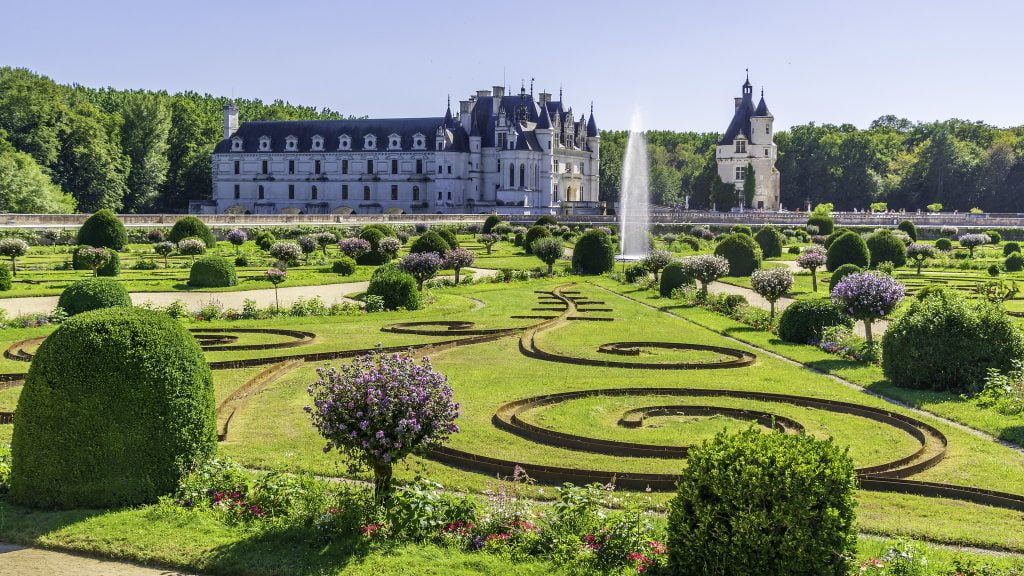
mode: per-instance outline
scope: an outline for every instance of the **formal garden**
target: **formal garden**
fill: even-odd
[[[997,231],[836,229],[823,206],[800,228],[679,226],[653,231],[650,255],[638,262],[617,262],[616,229],[560,225],[554,218],[448,226],[385,226],[212,230],[190,217],[167,229],[128,230],[102,211],[78,231],[13,231],[0,241],[2,297],[60,295],[57,310],[3,321],[0,349],[0,541],[69,550],[209,574],[753,574],[1020,575],[1024,567],[1024,341],[1018,324],[1021,247]],[[226,307],[216,302],[217,292],[339,284],[335,302],[312,298],[283,305]],[[131,292],[212,292],[208,304],[132,305]]]

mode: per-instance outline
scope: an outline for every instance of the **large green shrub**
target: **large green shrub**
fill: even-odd
[[[437,233],[442,237],[451,249],[455,249],[459,247],[456,231],[451,227],[443,226],[436,229]]]
[[[480,233],[483,234],[488,234],[492,232],[493,228],[502,222],[499,216],[495,214],[490,214],[485,220],[481,228]]]
[[[853,264],[844,264],[831,273],[829,284],[829,288],[830,292],[842,279],[848,275],[855,273],[862,272],[863,268]]]
[[[898,224],[897,229],[903,231],[910,237],[912,241],[916,242],[918,239],[918,235],[916,227],[913,222],[907,220],[903,220]]]
[[[853,264],[861,268],[867,268],[871,260],[870,252],[866,243],[858,234],[851,232],[846,232],[834,240],[827,250],[826,270],[833,272],[845,264]]]
[[[105,263],[96,270],[97,276],[113,277],[118,276],[120,272],[120,260],[119,253],[108,248],[107,250],[109,257]],[[76,270],[88,270],[92,269],[80,258],[80,251],[90,246],[77,246],[72,253],[72,268]]]
[[[276,243],[276,238],[272,232],[263,230],[258,232],[255,237],[254,242],[261,250],[268,251],[272,245]]]
[[[238,285],[235,269],[231,262],[221,256],[207,256],[196,261],[191,268],[188,282],[188,286],[199,287],[225,287]]]
[[[119,282],[106,278],[88,278],[73,283],[62,291],[58,301],[58,307],[62,308],[68,315],[74,315],[97,309],[122,306],[132,307],[132,302],[126,288]]]
[[[847,451],[833,443],[805,435],[763,433],[753,428],[735,435],[722,434],[691,449],[668,514],[668,574],[683,576],[765,575],[846,576],[848,558],[854,556],[857,538],[855,515],[855,469]]]
[[[379,249],[380,241],[387,236],[377,225],[372,225],[363,227],[358,237],[370,243],[370,251],[359,256],[356,260],[358,264],[365,265],[379,265],[385,263],[386,259],[385,255]]]
[[[714,254],[726,258],[729,262],[729,276],[748,276],[761,266],[762,254],[760,246],[752,237],[744,234],[731,234],[723,237],[715,249]]]
[[[199,238],[205,243],[208,248],[212,248],[216,246],[216,240],[210,228],[198,218],[194,216],[186,216],[175,222],[167,237],[167,240],[176,243],[186,238],[193,237]]]
[[[544,226],[557,225],[558,223],[554,217],[550,215],[542,215],[535,221],[534,226]]]
[[[781,340],[802,344],[806,344],[814,340],[820,340],[824,329],[828,327],[840,325],[852,327],[854,322],[829,298],[820,298],[807,300],[798,300],[794,302],[784,310],[779,321],[778,334]]]
[[[888,230],[879,230],[870,235],[865,242],[870,254],[870,266],[876,269],[881,262],[891,262],[896,268],[901,267],[906,265],[906,245],[894,234]]]
[[[1020,253],[1021,251],[1020,243],[1011,241],[1004,244],[1003,249],[1003,255],[1008,256],[1012,253],[1016,252]]]
[[[444,239],[440,234],[433,230],[429,230],[414,241],[410,248],[410,253],[420,253],[433,252],[442,255],[452,248]]]
[[[393,265],[380,266],[372,275],[366,294],[370,296],[376,296],[382,298],[384,308],[388,310],[403,308],[409,310],[415,310],[421,307],[420,294],[416,279],[411,275],[398,269]]]
[[[0,264],[0,291],[8,291],[12,289],[13,281],[11,270],[6,264]]]
[[[1012,252],[1004,259],[1004,266],[1007,272],[1018,272],[1024,269],[1024,256],[1019,252]]]
[[[71,508],[103,508],[152,502],[176,489],[184,473],[216,452],[215,405],[211,372],[197,341],[180,323],[164,313],[139,309],[113,308],[82,314],[66,321],[41,344],[30,367],[19,401],[12,442],[13,463],[10,498],[19,503],[33,506]]]
[[[1002,307],[982,299],[970,301],[960,295],[950,292],[942,296],[911,300],[910,306],[890,324],[882,340],[883,366],[884,373],[895,385],[910,388],[962,391],[972,392],[982,389],[987,371],[992,368],[1004,371],[1011,369],[1015,360],[1024,357],[1024,338]]]
[[[945,252],[949,252],[952,248],[952,242],[947,238],[939,238],[935,243],[936,249]]]
[[[750,226],[737,224],[730,227],[730,233],[736,233],[745,234],[749,236],[753,236],[753,232]]]
[[[760,229],[754,237],[761,249],[763,258],[776,258],[781,256],[784,244],[784,237],[776,228],[769,226],[765,226]]]
[[[695,279],[690,276],[686,273],[682,264],[676,261],[671,263],[663,269],[660,280],[659,290],[661,297],[669,297],[674,290],[683,286],[695,284]]]
[[[818,227],[818,232],[817,234],[825,236],[832,234],[834,227],[833,219],[829,215],[821,214],[812,214],[809,217],[807,223],[810,227],[812,225]]]
[[[343,256],[332,263],[332,272],[333,272],[342,276],[349,276],[355,273],[357,265],[355,260],[347,256]]]
[[[613,270],[615,261],[615,248],[609,235],[602,230],[592,229],[585,232],[578,240],[573,250],[572,263],[573,268],[578,274],[597,275]]]
[[[95,213],[86,220],[78,231],[76,244],[109,248],[115,251],[121,250],[127,245],[128,241],[126,230],[114,212],[108,209],[102,209]]]
[[[524,238],[523,247],[526,254],[532,254],[532,244],[541,238],[550,237],[551,233],[545,226],[535,225],[528,229]]]

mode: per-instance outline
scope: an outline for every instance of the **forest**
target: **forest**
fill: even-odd
[[[23,68],[0,67],[0,211],[31,213],[91,212],[106,207],[123,213],[183,212],[189,200],[207,198],[211,189],[211,151],[222,135],[222,107],[231,99],[207,94],[100,88],[61,84]],[[883,203],[889,208],[915,210],[937,202],[947,210],[981,209],[986,212],[1024,212],[1024,126],[1001,128],[980,122],[955,119],[923,123],[889,115],[880,117],[863,130],[850,124],[803,124],[776,133],[782,202],[789,210],[820,203],[832,203],[837,210],[867,209],[870,204]],[[649,149],[651,201],[661,205],[679,205],[688,201],[689,208],[727,208],[734,197],[716,178],[714,156],[718,133],[650,131],[646,134]],[[236,98],[242,120],[334,119],[344,117],[338,112],[325,108]],[[602,131],[600,193],[602,200],[617,199],[627,132]]]

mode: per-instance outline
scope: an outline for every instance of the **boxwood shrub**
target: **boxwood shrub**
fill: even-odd
[[[452,227],[445,226],[437,228],[437,232],[445,241],[451,249],[455,249],[459,247],[459,243],[457,239],[456,231]]]
[[[714,254],[726,258],[729,262],[729,276],[748,276],[761,266],[762,254],[760,246],[752,237],[744,234],[730,234],[723,237],[715,249]]]
[[[11,270],[6,264],[0,264],[0,291],[8,291],[12,289],[13,280]]]
[[[388,236],[376,225],[364,226],[360,232],[359,237],[370,243],[370,251],[359,256],[356,260],[358,264],[365,265],[379,265],[385,263],[386,259],[383,253],[379,251],[379,241]]]
[[[852,232],[845,232],[833,241],[827,250],[826,269],[832,273],[844,264],[853,264],[861,268],[867,268],[872,260],[869,249],[863,238]]]
[[[674,290],[685,285],[691,285],[695,283],[695,279],[689,276],[684,270],[683,266],[678,262],[672,262],[665,267],[662,271],[660,279],[659,292],[662,297],[670,297]]]
[[[237,278],[234,266],[225,258],[218,256],[206,256],[196,261],[191,268],[188,282],[188,286],[199,287],[225,287],[237,285]]]
[[[532,244],[541,238],[550,237],[551,233],[545,226],[535,225],[528,229],[523,241],[523,247],[526,254],[532,254]]]
[[[262,251],[269,251],[270,248],[277,240],[273,233],[269,231],[259,231],[255,237],[254,242]]]
[[[1003,249],[1003,255],[1008,256],[1012,253],[1016,252],[1019,253],[1021,252],[1020,243],[1011,241],[1004,244]]]
[[[114,308],[94,311],[69,318],[38,347],[19,399],[12,443],[11,499],[28,506],[68,508],[104,508],[154,502],[161,496],[175,491],[184,473],[216,452],[215,405],[211,371],[195,338],[178,322],[165,313],[139,309]]]
[[[876,269],[881,262],[891,262],[896,268],[906,266],[906,245],[898,237],[888,230],[879,230],[870,235],[865,242],[870,254],[870,266]]]
[[[691,449],[679,481],[676,495],[670,504],[667,527],[668,566],[670,574],[692,576],[719,576],[727,574],[796,575],[846,575],[848,558],[855,553],[857,537],[854,494],[856,483],[853,463],[846,450],[827,440],[818,440],[809,435],[763,433],[752,428],[735,435],[723,433]]]
[[[754,237],[761,249],[763,258],[776,258],[781,256],[784,244],[784,237],[776,228],[769,226],[765,226],[760,229]]]
[[[167,237],[167,240],[176,243],[185,238],[194,237],[201,239],[209,249],[216,246],[216,240],[212,232],[208,226],[198,218],[194,216],[186,216],[175,222]]]
[[[853,264],[844,264],[838,268],[831,274],[829,282],[829,289],[830,291],[847,275],[863,271],[863,268]]]
[[[78,231],[76,244],[109,248],[115,251],[122,250],[128,242],[126,230],[114,212],[108,209],[102,209],[95,213],[86,220]]]
[[[615,248],[609,235],[602,230],[592,229],[585,232],[576,243],[573,251],[572,262],[573,269],[579,274],[592,275],[599,275],[614,269]]]
[[[779,321],[778,334],[781,340],[795,343],[804,344],[821,339],[824,328],[840,325],[852,327],[854,322],[829,298],[817,298],[819,299],[799,300],[795,301],[784,310]]]
[[[819,235],[827,236],[833,233],[834,227],[834,222],[831,216],[822,214],[811,214],[807,221],[807,225],[817,226]]]
[[[333,272],[342,276],[350,276],[356,271],[357,265],[356,261],[350,257],[344,256],[332,262],[332,272]]]
[[[501,223],[502,221],[498,215],[494,214],[490,214],[485,220],[481,228],[480,233],[485,234],[491,233],[494,227]]]
[[[58,306],[71,316],[96,309],[123,306],[131,307],[132,303],[128,291],[120,282],[107,278],[97,278],[93,277],[77,281],[68,286],[61,294],[58,301]]]
[[[452,248],[443,237],[437,232],[433,230],[429,230],[414,241],[410,248],[410,253],[420,253],[433,252],[442,255]]]
[[[542,226],[557,225],[558,223],[554,217],[550,215],[542,215],[535,221],[534,226]]]
[[[952,243],[949,238],[942,237],[936,240],[935,245],[938,250],[945,252],[949,252],[952,248]]]
[[[421,305],[420,293],[415,278],[409,274],[398,269],[392,263],[380,267],[372,274],[366,294],[370,296],[377,296],[382,298],[384,308],[388,310],[403,308],[409,310],[419,309]]]
[[[918,238],[917,230],[915,224],[911,221],[907,220],[903,220],[898,224],[897,229],[902,231],[906,233],[910,237],[912,241],[916,242]]]
[[[1004,259],[1004,267],[1009,272],[1018,272],[1024,269],[1024,256],[1019,252],[1012,252]]]
[[[730,227],[730,233],[736,233],[745,234],[749,236],[753,236],[753,232],[750,226],[737,224]]]

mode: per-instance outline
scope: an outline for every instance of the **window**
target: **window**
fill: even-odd
[[[580,173],[581,175],[585,175],[585,162],[581,162],[580,165]]]
[[[737,139],[735,142],[735,153],[746,153],[746,144],[745,140],[741,139]]]
[[[501,149],[506,148],[507,144],[507,134],[503,132],[497,134],[498,139],[497,143],[497,147]]]
[[[343,160],[342,159],[341,168],[341,173],[344,174],[348,174],[349,170],[349,163],[347,159]]]
[[[423,172],[423,160],[421,159],[417,159],[416,162],[416,174],[422,174]]]
[[[321,175],[321,159],[320,161],[319,159],[314,161],[314,173],[319,175],[320,173]]]
[[[236,160],[235,160],[233,164],[234,174],[237,175],[240,173],[240,161]]]
[[[318,198],[318,187],[314,184],[311,188],[311,200],[317,200]]]
[[[364,137],[364,149],[372,150],[376,148],[376,140],[375,136],[371,134]]]
[[[351,138],[347,135],[343,135],[339,137],[339,150],[351,150]]]
[[[297,149],[297,138],[293,136],[288,136],[286,139],[286,150],[293,151]]]
[[[264,186],[259,184],[258,189],[258,199],[262,201],[265,197],[265,193]]]
[[[374,172],[374,161],[372,160],[367,160],[367,168],[366,170],[367,174],[373,174]]]
[[[442,171],[443,167],[439,165],[438,168],[437,174],[442,174]]]
[[[420,190],[418,186],[413,186],[412,191],[412,200],[415,201],[419,201],[420,199]]]
[[[514,164],[510,164],[509,167],[509,184],[508,184],[510,188],[514,187],[515,183],[515,168]]]
[[[765,128],[765,132],[766,134],[770,134],[770,128],[766,123]]]
[[[397,174],[398,172],[398,160],[396,159],[392,159],[391,162],[391,174]]]
[[[452,167],[453,166],[449,165],[447,167],[447,172],[448,174],[452,174]]]
[[[745,180],[746,174],[746,166],[737,166],[735,169],[735,177],[736,181],[741,181]]]
[[[520,187],[525,187],[525,164],[521,164],[520,166],[519,175],[519,181]]]
[[[366,200],[370,200],[370,190],[369,186],[364,186],[363,189],[363,199]]]
[[[553,172],[557,173],[559,170],[559,161],[555,159],[553,167]]]
[[[764,155],[766,158],[769,154],[769,151],[767,147],[764,150]]]
[[[293,160],[289,160],[288,163],[288,174],[294,174],[295,165],[295,161]]]
[[[440,190],[437,195],[437,200],[439,200],[439,201],[443,199],[443,194]]]
[[[295,197],[294,184],[289,184],[288,187],[288,198],[290,199],[294,199]]]
[[[323,150],[323,139],[320,135],[315,135],[312,139],[312,150]]]
[[[558,184],[555,184],[554,187],[553,193],[553,197],[554,201],[558,201],[559,189],[559,188]]]
[[[268,161],[263,159],[261,167],[262,173],[263,175],[268,174]]]
[[[232,139],[232,151],[241,151],[242,149],[242,139],[237,137]]]
[[[344,183],[341,187],[341,199],[344,200],[348,200],[349,198],[349,192],[348,185]]]
[[[391,200],[393,201],[397,201],[398,199],[398,186],[396,185],[391,185]]]
[[[260,139],[260,143],[259,148],[262,151],[270,151],[270,138],[266,136],[262,136]]]
[[[452,199],[452,194],[450,190],[447,193],[447,199],[450,200]]]
[[[237,199],[236,200],[240,198],[240,185],[235,183],[234,188],[234,199]]]
[[[400,136],[396,134],[389,135],[389,149],[400,149],[401,145],[401,140]]]

